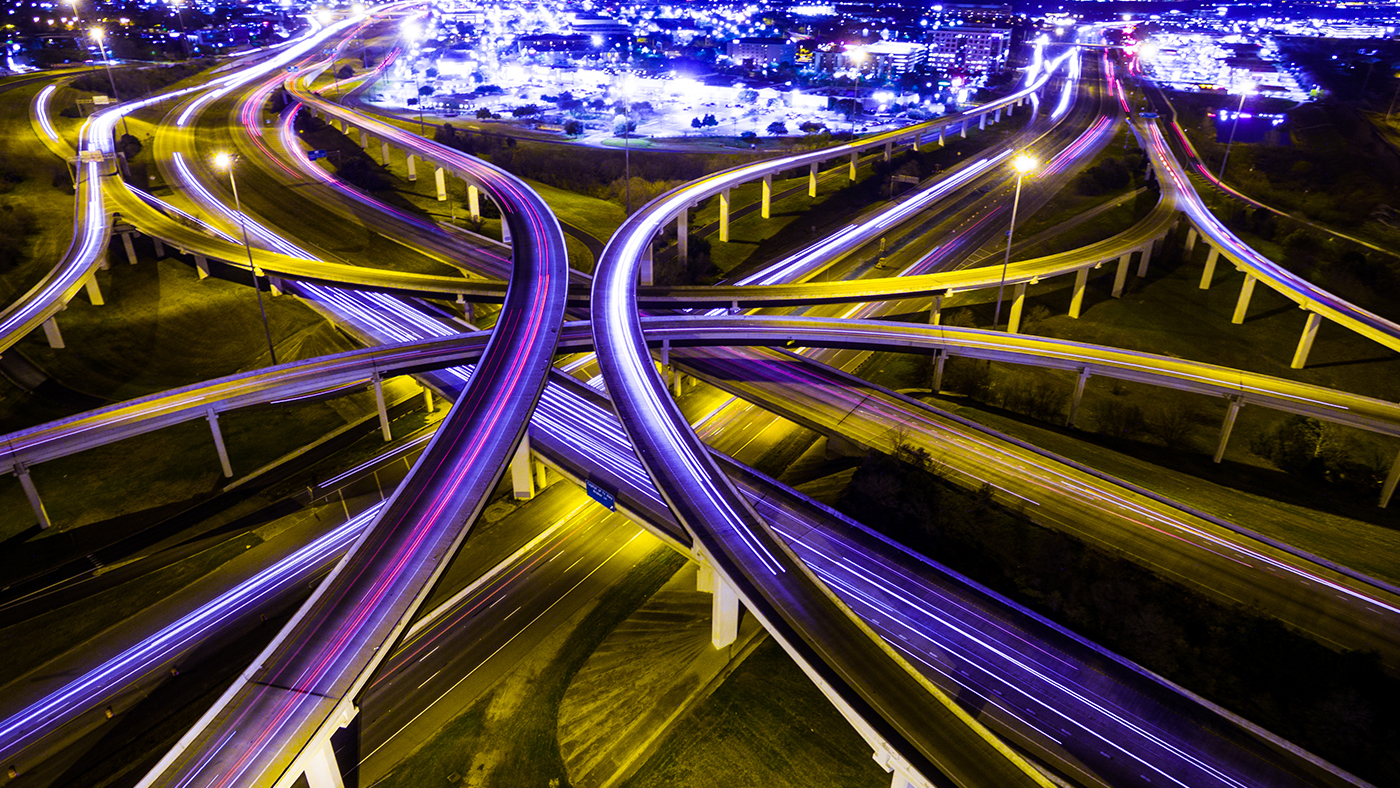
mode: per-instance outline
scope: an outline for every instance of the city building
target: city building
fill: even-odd
[[[796,62],[797,46],[786,39],[774,37],[754,37],[731,40],[727,45],[727,54],[734,63],[750,67],[774,66],[784,63],[792,63]]]
[[[958,71],[967,74],[990,74],[999,73],[1005,65],[1012,34],[1011,29],[955,27],[928,30],[924,36],[928,44],[927,57],[930,65],[949,71]]]

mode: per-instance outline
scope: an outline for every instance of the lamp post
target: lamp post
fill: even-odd
[[[1246,98],[1254,91],[1256,86],[1251,82],[1247,81],[1241,84],[1240,102],[1238,106],[1236,115],[1232,124],[1231,131],[1217,179],[1223,182],[1223,178],[1230,151],[1235,135],[1240,117]]]
[[[856,123],[854,117],[860,110],[860,86],[862,75],[862,67],[868,56],[864,50],[853,50],[850,56],[850,59],[856,70],[856,75],[852,106],[852,111],[849,117],[851,124],[851,131],[854,136]]]
[[[221,151],[214,158],[215,169],[228,171],[237,214],[256,295],[270,355],[270,365],[277,365],[277,360],[261,292],[259,270],[254,263],[248,236],[245,217],[241,209],[241,205],[237,191],[233,165],[237,157]]]
[[[1024,152],[1016,155],[1010,163],[1017,174],[1014,200],[1009,229],[1007,235],[1007,244],[997,297],[995,313],[992,328],[995,329],[999,323],[1002,304],[1005,281],[1008,271],[1015,226],[1023,177],[1037,166],[1037,160]]]
[[[105,30],[99,27],[95,27],[90,30],[90,36],[97,42],[113,93],[113,100],[120,104],[120,100],[113,75],[110,68],[110,62],[107,56],[104,43],[105,34]],[[129,132],[125,113],[122,113],[123,133],[126,136]]]

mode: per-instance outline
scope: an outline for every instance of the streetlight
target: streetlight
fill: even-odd
[[[237,157],[226,152],[219,152],[215,157],[213,162],[216,169],[228,172],[229,178],[249,265],[270,355],[270,365],[277,365],[277,360],[260,288],[259,270],[254,263],[246,226],[246,220],[242,211],[237,190],[233,165]]]
[[[849,57],[850,61],[856,67],[856,77],[852,107],[852,111],[850,116],[852,135],[855,131],[855,122],[854,118],[860,108],[860,84],[863,71],[862,66],[869,56],[866,51],[857,49],[852,51]]]
[[[1244,81],[1240,86],[1240,100],[1228,140],[1227,145],[1217,179],[1222,181],[1231,147],[1233,142],[1242,110],[1247,96],[1254,92],[1256,85],[1250,81]]]
[[[1007,244],[997,298],[995,314],[992,328],[995,329],[999,323],[1003,297],[1004,286],[1010,259],[1016,219],[1023,177],[1034,169],[1038,163],[1036,159],[1023,152],[1018,154],[1012,159],[1011,164],[1017,174],[1014,200],[1009,229],[1007,235]]]
[[[113,100],[119,104],[120,100],[114,78],[110,68],[110,62],[106,54],[104,42],[105,34],[105,30],[100,27],[94,27],[89,31],[91,38],[97,42],[113,93]],[[123,125],[123,132],[124,136],[129,134],[125,112],[121,114]]]

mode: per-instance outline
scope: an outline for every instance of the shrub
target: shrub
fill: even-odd
[[[1129,439],[1141,434],[1145,428],[1144,416],[1141,407],[1136,404],[1115,399],[1097,401],[1091,405],[1090,412],[1099,433],[1112,438]]]

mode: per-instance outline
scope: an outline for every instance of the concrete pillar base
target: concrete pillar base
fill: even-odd
[[[931,385],[931,392],[935,394],[941,391],[941,386],[946,362],[948,354],[946,350],[940,349],[935,352]]]
[[[416,164],[417,158],[416,154],[408,153],[406,160],[407,176],[409,181],[416,181]]]
[[[928,322],[931,325],[941,325],[941,308],[944,297],[942,294],[933,296],[930,307]]]
[[[722,242],[728,242],[730,238],[729,227],[730,200],[731,200],[729,189],[724,189],[719,196],[719,240]]]
[[[772,185],[772,174],[770,173],[763,176],[761,188],[761,201],[760,212],[761,218],[766,219],[771,218]]]
[[[857,177],[857,172],[859,160],[859,151],[854,151],[850,154],[848,172],[848,179],[851,181],[855,181]]]
[[[1242,400],[1236,397],[1232,397],[1220,431],[1217,448],[1213,456],[1213,462],[1220,463],[1225,453],[1239,411],[1242,406]]]
[[[1008,319],[1007,333],[1017,333],[1019,329],[1019,324],[1024,306],[1027,284],[1025,283],[1019,283],[1015,286],[1013,298]]]
[[[468,205],[470,218],[474,221],[479,221],[481,217],[480,206],[480,192],[477,186],[473,185],[468,185]]]
[[[533,498],[535,494],[534,478],[530,466],[530,442],[528,432],[522,436],[510,461],[510,470],[514,497],[519,500],[528,500]]]
[[[383,382],[380,374],[376,373],[372,376],[372,384],[383,441],[388,442],[392,440],[391,430],[383,390]]]
[[[22,464],[15,464],[13,471],[19,481],[39,525],[41,530],[50,528],[52,524],[37,490],[30,476],[28,467]]]
[[[1232,323],[1237,324],[1242,324],[1246,316],[1256,281],[1256,278],[1251,274],[1246,273],[1232,319]]]
[[[1315,312],[1309,312],[1306,321],[1305,325],[1290,366],[1295,369],[1301,369],[1305,366],[1319,328],[1321,320],[1321,315]]]
[[[445,175],[445,170],[441,167],[434,167],[435,182],[437,193],[437,201],[447,201],[447,193]]]
[[[100,306],[105,304],[97,279],[95,270],[88,277],[85,282],[85,288],[91,304],[95,306]]]
[[[211,406],[206,412],[206,419],[209,424],[223,474],[227,478],[231,478],[233,474],[229,457],[219,423],[217,412]]]
[[[1210,246],[1207,258],[1198,289],[1208,290],[1211,286],[1215,269],[1219,255],[1218,249],[1213,246]]]
[[[328,737],[321,742],[313,745],[305,763],[304,774],[309,788],[345,788],[341,771]]]
[[[1113,298],[1121,298],[1129,270],[1132,255],[1131,251],[1120,256],[1118,260],[1113,287],[1111,294]]]
[[[1076,426],[1077,413],[1081,403],[1083,394],[1087,381],[1090,376],[1089,369],[1085,367],[1080,369],[1077,379],[1068,415],[1066,421],[1066,426],[1072,428]]]
[[[43,328],[50,347],[54,349],[63,349],[65,345],[55,317],[51,317],[43,322]]]
[[[1086,291],[1089,268],[1085,267],[1076,271],[1074,289],[1068,315],[1072,318],[1078,319],[1081,314],[1084,296]]]

